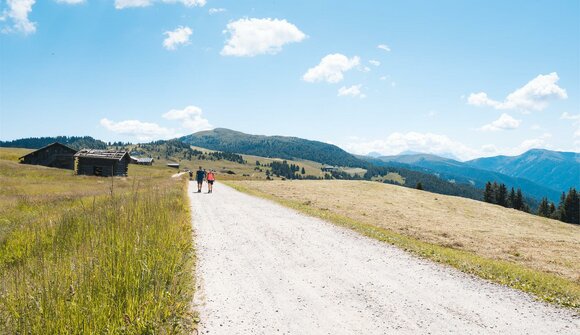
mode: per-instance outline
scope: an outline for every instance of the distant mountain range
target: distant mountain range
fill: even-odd
[[[480,159],[464,162],[429,154],[419,154],[388,156],[383,156],[376,158],[368,158],[376,164],[396,166],[438,175],[442,178],[461,183],[470,183],[479,188],[483,188],[487,181],[494,181],[505,184],[509,187],[521,188],[523,192],[537,199],[545,196],[553,201],[557,201],[562,191],[567,191],[569,187],[579,188],[580,178],[580,164],[577,154],[534,149],[515,157],[500,156]]]
[[[352,167],[364,167],[367,163],[342,149],[334,145],[317,141],[313,141],[295,137],[275,136],[252,135],[223,128],[217,128],[212,130],[199,132],[178,139],[188,144],[213,150],[231,152],[266,157],[288,159],[303,159],[318,162],[323,164]]]
[[[518,156],[500,156],[485,158],[481,158],[465,162],[470,166],[486,170],[498,172],[512,177],[523,178],[530,180],[538,184],[560,191],[567,191],[570,186],[580,190],[580,154],[572,152],[560,152],[541,149],[532,149]]]

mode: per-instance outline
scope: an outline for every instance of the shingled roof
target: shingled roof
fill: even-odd
[[[108,150],[88,149],[82,149],[74,155],[74,157],[85,158],[95,158],[102,159],[115,160],[120,161],[125,155],[129,155],[127,151]]]

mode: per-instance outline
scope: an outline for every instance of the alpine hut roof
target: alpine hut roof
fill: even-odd
[[[76,152],[76,150],[65,145],[59,142],[55,142],[35,150],[27,154],[20,157],[18,158],[21,159],[22,159],[26,157],[27,156],[33,155],[33,154],[44,150],[50,147],[57,146],[63,147],[64,149],[69,151],[72,152]]]
[[[113,160],[119,161],[123,159],[129,153],[126,151],[109,150],[87,149],[82,149],[74,155],[74,157],[83,158],[93,158]]]

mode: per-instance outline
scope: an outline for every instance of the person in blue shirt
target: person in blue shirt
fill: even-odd
[[[200,166],[198,171],[196,173],[196,178],[198,186],[198,192],[196,193],[201,193],[201,191],[206,174],[205,170]]]

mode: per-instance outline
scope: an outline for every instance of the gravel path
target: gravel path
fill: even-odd
[[[194,303],[201,317],[200,334],[498,334],[580,334],[580,319],[569,311],[534,301],[526,294],[465,275],[452,269],[417,258],[395,248],[317,219],[306,216],[268,201],[243,194],[218,183],[213,194],[191,193],[195,187],[190,182],[193,224],[197,234],[198,268],[198,288]]]

